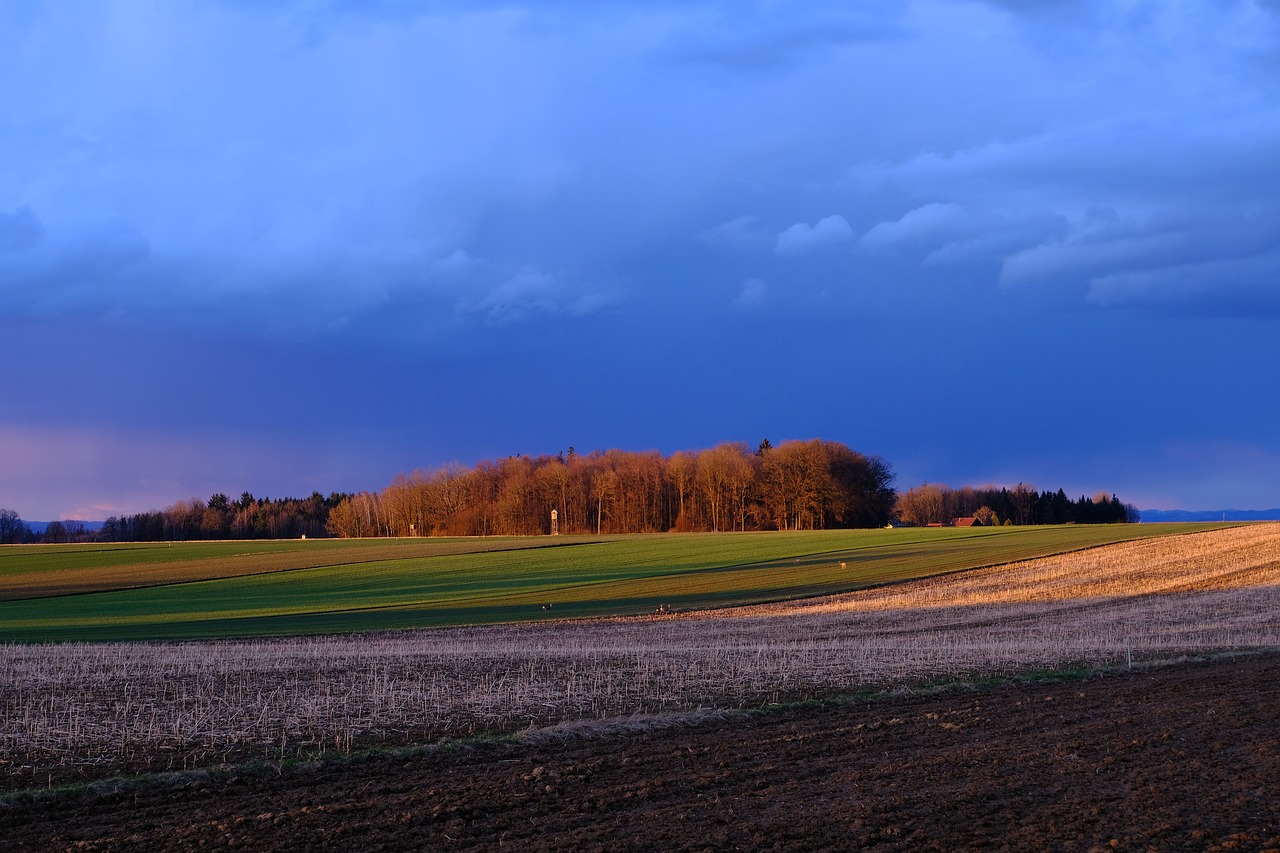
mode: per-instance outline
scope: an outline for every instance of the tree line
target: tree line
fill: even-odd
[[[199,498],[178,501],[164,509],[107,518],[98,529],[93,529],[78,521],[52,521],[38,534],[12,510],[0,508],[0,544],[40,543],[179,541],[225,539],[259,539],[320,538],[330,535],[328,525],[330,511],[352,496],[345,493],[331,493],[328,497],[314,491],[308,498],[258,498],[245,491],[236,501],[223,494],[215,494],[206,501]]]
[[[538,535],[552,532],[586,534],[831,528],[883,526],[892,518],[895,498],[890,467],[878,457],[862,455],[839,442],[816,440],[785,442],[774,448],[766,439],[754,451],[742,442],[727,442],[700,452],[681,451],[665,456],[657,452],[599,451],[579,455],[573,448],[553,456],[515,456],[466,468],[456,465],[399,476],[381,492],[362,492],[338,504],[329,515],[329,532],[340,537],[440,535]]]
[[[28,524],[13,510],[0,508],[0,545],[7,544],[61,543],[97,541],[98,533],[81,522],[72,520],[48,522],[43,531],[38,532]]]
[[[138,541],[182,541],[206,539],[257,539],[316,538],[328,535],[329,513],[350,496],[342,493],[333,493],[326,497],[317,491],[307,498],[257,498],[245,491],[235,502],[225,494],[215,494],[207,502],[197,498],[177,502],[163,510],[108,518],[96,535],[99,540],[113,542]]]
[[[260,499],[245,491],[237,500],[222,494],[179,501],[164,509],[109,518],[96,532],[74,522],[51,522],[44,534],[36,534],[11,510],[0,510],[0,543],[50,541],[172,541],[206,539],[271,539],[312,537],[540,535],[555,532],[569,534],[818,529],[883,526],[892,522],[916,525],[947,524],[958,518],[978,518],[984,525],[1138,522],[1138,510],[1105,492],[1071,501],[1062,489],[1041,492],[1028,485],[950,488],[942,484],[923,484],[897,494],[890,465],[877,456],[864,455],[838,442],[815,439],[787,441],[775,447],[767,439],[753,449],[740,442],[727,442],[705,450],[662,453],[609,450],[579,454],[572,448],[552,456],[513,456],[468,467],[457,464],[399,475],[380,492],[313,494],[306,498]]]
[[[903,523],[917,525],[947,524],[958,518],[977,518],[983,525],[1004,524],[1024,525],[1051,524],[1089,524],[1139,522],[1140,512],[1132,505],[1123,503],[1114,495],[1100,492],[1091,497],[1082,496],[1072,501],[1060,487],[1057,491],[1038,491],[1032,486],[1020,483],[1011,489],[997,486],[950,488],[943,484],[926,484],[908,490],[897,497],[896,516]]]

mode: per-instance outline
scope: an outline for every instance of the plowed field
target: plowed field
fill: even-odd
[[[287,769],[185,777],[162,786],[0,807],[0,850],[179,850],[236,847],[244,849],[602,850],[841,849],[902,850],[1280,850],[1280,658],[1272,654],[1051,682],[1010,681],[988,687],[759,713],[731,711],[631,719],[622,724],[567,724],[518,739]]]

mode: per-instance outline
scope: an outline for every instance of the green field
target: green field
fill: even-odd
[[[1189,532],[1223,525],[1110,525],[965,529],[923,529],[576,537],[366,540],[312,540],[106,545],[3,546],[0,550],[0,642],[156,640],[308,634],[533,621],[539,619],[651,613],[661,605],[680,610],[814,596],[1145,537]]]

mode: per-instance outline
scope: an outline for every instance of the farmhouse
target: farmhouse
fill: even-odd
[[[984,526],[983,522],[978,517],[965,517],[963,518],[956,518],[951,521],[950,526],[959,527],[977,527]]]

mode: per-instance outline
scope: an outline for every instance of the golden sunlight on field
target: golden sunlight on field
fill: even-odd
[[[864,681],[1079,665],[1106,666],[1191,653],[1280,647],[1280,524],[1269,524],[1126,543],[843,595],[705,614],[709,619],[733,616],[731,632],[777,620],[792,638],[844,647],[849,672]]]
[[[1273,523],[1150,540],[1140,540],[1005,565],[871,591],[756,608],[750,612],[796,615],[831,612],[983,606],[1016,603],[1044,603],[1106,599],[1130,599],[1150,596],[1230,590],[1280,584],[1280,524]]]
[[[292,639],[161,644],[138,643],[8,646],[0,664],[0,775],[9,786],[264,757],[298,756],[370,745],[418,742],[481,731],[508,731],[562,720],[606,718],[675,709],[732,708],[860,690],[1073,666],[1118,667],[1202,653],[1280,648],[1280,523],[1145,540],[811,601],[729,610],[640,618]]]

